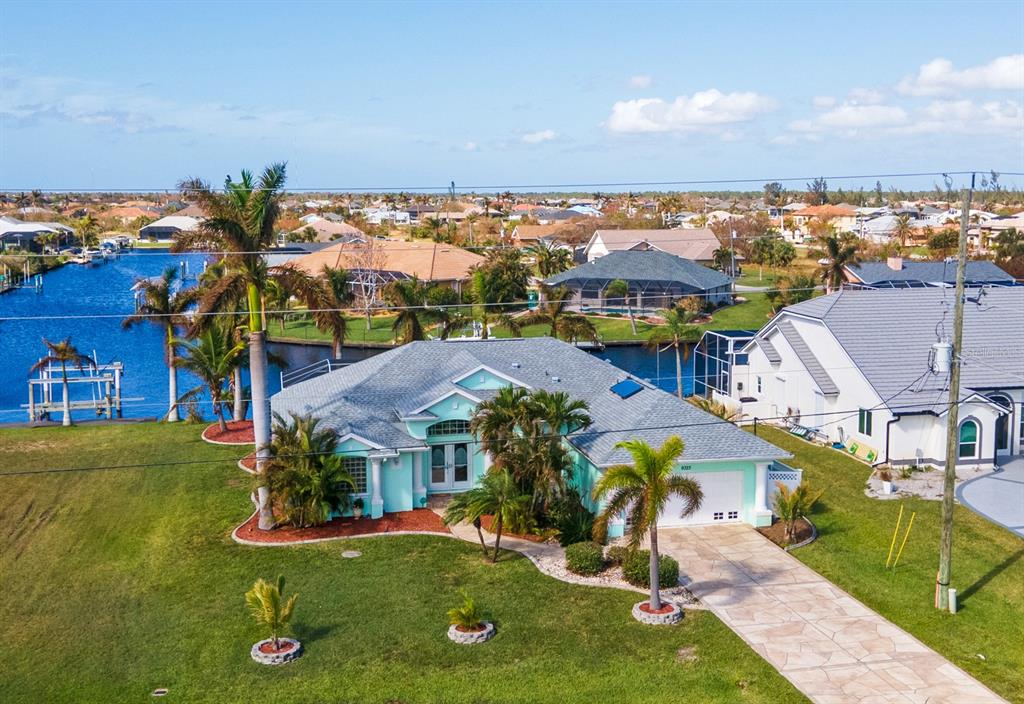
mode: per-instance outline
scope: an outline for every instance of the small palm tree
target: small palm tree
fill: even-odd
[[[483,625],[483,615],[473,599],[464,591],[459,591],[464,601],[461,606],[450,609],[447,613],[450,623],[463,631],[475,631],[480,629]]]
[[[549,324],[549,334],[553,337],[571,341],[582,338],[596,342],[598,338],[597,332],[592,322],[582,315],[567,310],[573,293],[566,287],[551,288],[542,285],[543,301],[536,309],[515,319],[518,325]]]
[[[72,345],[70,336],[63,340],[55,343],[43,337],[43,342],[48,350],[48,354],[36,362],[31,368],[29,373],[31,374],[48,367],[52,364],[60,364],[62,377],[63,407],[63,415],[62,426],[69,426],[73,424],[71,416],[69,390],[69,384],[67,374],[67,365],[71,364],[75,366],[81,371],[87,366],[95,367],[95,361],[80,352]]]
[[[351,306],[355,297],[351,287],[351,277],[345,269],[332,267],[324,265],[322,273],[332,298],[331,307],[339,309],[338,319],[332,321],[331,329],[332,335],[332,354],[335,359],[340,359],[342,355],[342,348],[347,332],[347,319],[340,309]]]
[[[653,610],[660,609],[659,559],[657,533],[658,521],[672,494],[681,497],[685,503],[680,517],[689,516],[699,509],[704,495],[697,480],[673,473],[686,445],[678,436],[670,436],[657,451],[641,440],[622,441],[616,444],[633,456],[633,465],[618,465],[608,468],[598,481],[594,489],[594,500],[608,499],[595,522],[594,535],[606,535],[608,520],[628,510],[632,525],[629,541],[630,548],[637,548],[649,533],[650,539],[650,605]]]
[[[266,628],[276,650],[280,649],[279,637],[286,631],[293,616],[298,594],[293,594],[285,600],[283,593],[285,586],[285,580],[284,576],[279,576],[274,584],[261,578],[256,581],[253,586],[245,595],[245,599],[251,613],[258,624]]]
[[[691,323],[695,315],[678,304],[674,308],[663,311],[662,314],[666,321],[664,325],[657,327],[650,335],[646,345],[656,350],[661,348],[674,350],[676,367],[676,393],[679,398],[683,398],[683,385],[682,362],[688,360],[691,348],[688,343],[696,337],[698,328]]]
[[[626,309],[630,322],[633,336],[637,334],[635,318],[633,314],[631,302],[629,295],[629,284],[625,281],[621,279],[615,279],[609,283],[605,291],[606,298],[617,299],[621,300],[623,305]]]
[[[178,330],[188,326],[190,322],[186,313],[198,300],[200,290],[196,288],[174,291],[178,274],[177,267],[167,267],[159,279],[138,279],[135,285],[141,294],[141,301],[135,314],[126,318],[121,325],[127,330],[145,321],[161,327],[164,333],[164,356],[169,372],[169,408],[165,418],[167,422],[175,422],[180,420],[177,403],[178,399],[177,385],[176,346],[175,342]]]
[[[387,303],[395,308],[396,316],[392,326],[396,341],[400,344],[407,344],[411,342],[425,339],[425,331],[421,317],[427,313],[425,307],[426,287],[415,278],[408,280],[396,280],[387,285],[384,292],[384,296]]]
[[[785,539],[791,542],[796,536],[796,521],[811,512],[813,508],[824,492],[813,490],[807,482],[801,482],[795,489],[791,490],[781,482],[775,482],[778,490],[773,502],[773,509],[785,525]]]
[[[812,253],[825,261],[819,271],[820,280],[826,285],[826,295],[840,288],[845,280],[845,271],[846,267],[860,262],[856,240],[852,237],[835,234],[829,234],[819,239],[819,248]]]
[[[178,399],[178,403],[191,405],[196,403],[204,386],[208,391],[221,431],[227,431],[225,416],[225,386],[235,370],[242,362],[242,355],[246,348],[243,342],[232,342],[221,326],[213,325],[207,328],[196,341],[175,339],[173,344],[183,346],[188,356],[176,358],[174,362],[176,366],[187,370],[201,380],[201,384],[186,392]]]
[[[529,256],[533,257],[538,275],[542,278],[546,278],[570,269],[573,262],[571,251],[552,242],[541,240],[536,244],[526,248],[524,252]]]
[[[512,475],[506,470],[486,474],[476,487],[457,496],[459,500],[454,509],[446,510],[444,521],[448,525],[466,520],[475,521],[485,515],[492,515],[494,519],[495,542],[492,562],[497,562],[500,548],[500,543],[503,527],[510,526],[525,530],[531,526],[533,520],[529,510],[531,496],[522,492]]]

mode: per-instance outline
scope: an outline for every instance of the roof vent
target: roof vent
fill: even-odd
[[[643,389],[643,386],[635,380],[627,378],[617,383],[610,388],[610,390],[621,398],[626,399],[637,393]]]
[[[511,365],[513,368],[517,368],[517,369],[521,367],[521,363],[519,362],[512,362]]]
[[[552,376],[551,378],[553,382],[560,382],[560,377],[556,376]]]

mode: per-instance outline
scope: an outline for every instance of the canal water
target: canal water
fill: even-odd
[[[0,294],[0,423],[27,422],[29,368],[45,353],[42,337],[55,341],[70,336],[74,346],[91,357],[94,353],[100,364],[121,360],[125,369],[122,390],[124,417],[158,417],[166,411],[168,396],[168,375],[162,352],[162,332],[158,326],[145,323],[124,331],[121,320],[135,311],[131,287],[139,277],[157,277],[169,266],[187,269],[191,275],[203,270],[204,256],[197,254],[174,254],[159,250],[145,250],[121,254],[118,258],[91,266],[69,264],[45,274],[42,290],[20,289]],[[594,354],[673,393],[676,385],[673,351],[657,354],[641,346],[611,347]],[[330,347],[320,345],[274,344],[271,349],[293,369],[330,357]],[[379,351],[345,347],[345,361],[357,361]],[[179,369],[178,393],[200,384],[194,377]],[[72,400],[86,400],[93,391],[93,386],[84,384],[72,390]],[[280,389],[280,369],[272,364],[268,387],[271,393]],[[684,365],[684,392],[692,393],[692,361]],[[75,411],[76,420],[90,418],[91,411]]]

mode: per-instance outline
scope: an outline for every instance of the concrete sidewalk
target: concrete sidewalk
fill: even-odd
[[[984,704],[1005,701],[955,665],[861,603],[745,525],[733,524],[703,527],[659,529],[660,550],[675,557],[680,565],[682,582],[747,643],[813,701],[823,704],[872,703]]]

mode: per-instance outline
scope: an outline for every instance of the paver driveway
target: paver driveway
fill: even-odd
[[[735,524],[703,527],[658,529],[660,549],[679,560],[682,582],[745,641],[813,701],[824,704],[875,703],[981,704],[1004,701],[968,674],[825,579],[745,525]]]
[[[985,475],[963,483],[957,489],[957,497],[961,503],[995,523],[1003,526],[1024,538],[1024,458],[1018,458],[1003,464],[1002,471]]]

